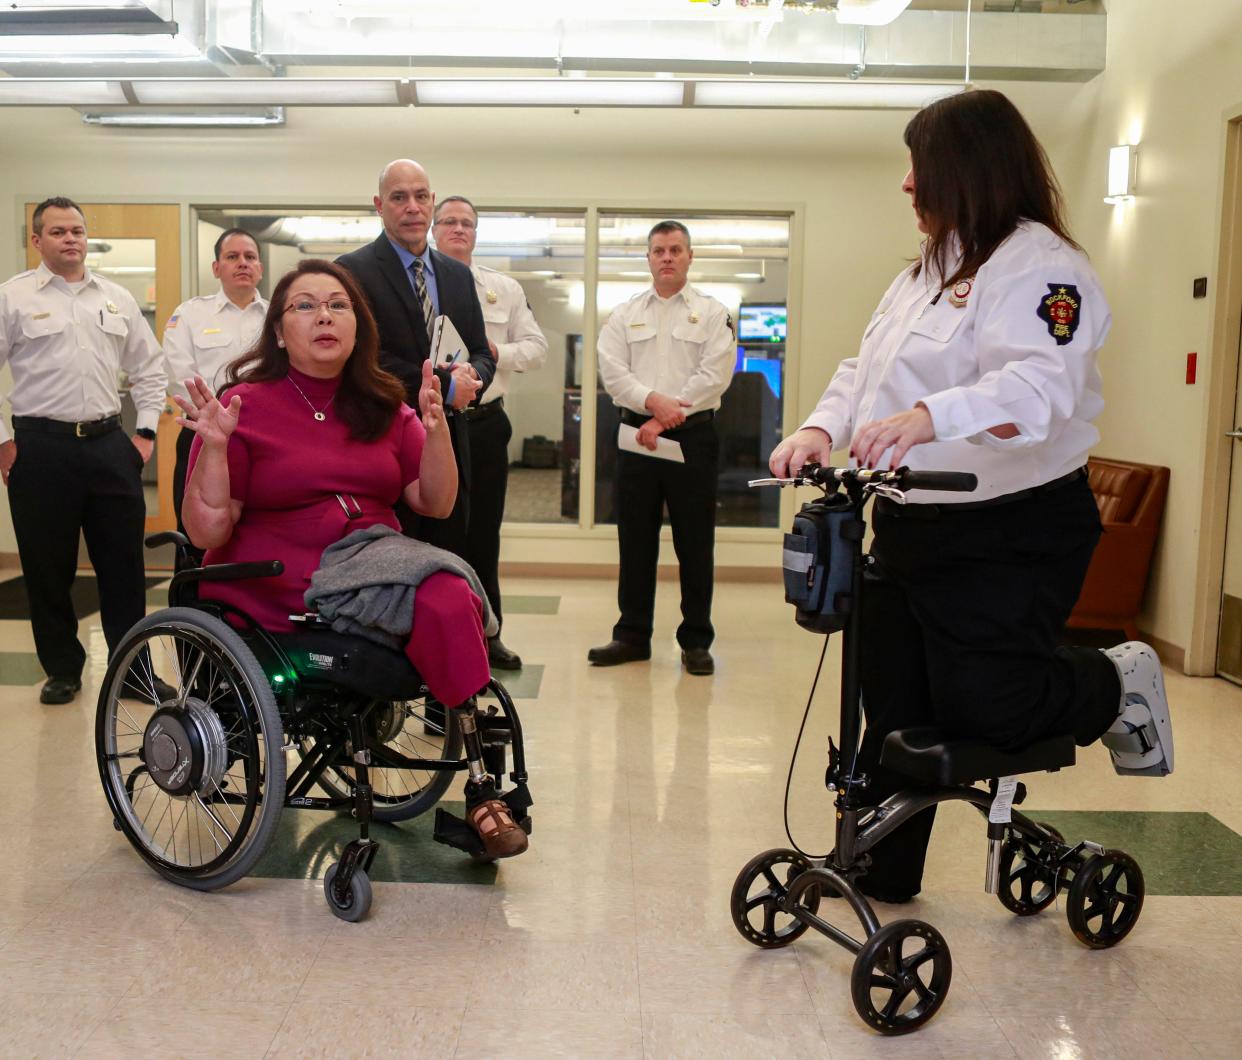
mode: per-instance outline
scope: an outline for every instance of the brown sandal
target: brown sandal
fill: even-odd
[[[469,809],[465,817],[481,839],[487,857],[493,859],[512,857],[523,853],[528,847],[528,835],[514,820],[508,806],[501,799],[489,799]]]

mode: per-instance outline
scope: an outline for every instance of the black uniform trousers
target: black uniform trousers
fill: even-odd
[[[70,593],[77,569],[79,533],[83,534],[97,580],[103,630],[111,654],[130,627],[145,615],[143,540],[145,505],[141,480],[142,457],[120,427],[90,438],[18,427],[15,432],[18,456],[9,477],[9,501],[28,598],[37,655],[48,677],[79,680],[87,655],[77,636],[78,624]]]
[[[467,412],[471,468],[470,513],[465,557],[477,573],[498,621],[502,620],[501,598],[498,572],[501,531],[509,471],[508,446],[512,436],[512,427],[501,398]]]
[[[1080,747],[1098,740],[1120,711],[1121,683],[1113,663],[1098,650],[1057,646],[1080,590],[1101,529],[1097,507],[1084,475],[1073,482],[1019,500],[973,510],[955,511],[953,505],[898,505],[879,500],[874,518],[876,566],[863,591],[862,682],[866,729],[859,756],[859,771],[868,777],[867,803],[918,785],[878,764],[884,739],[893,729],[933,725],[948,735],[981,740],[1004,750],[1017,750],[1046,737],[1072,733]],[[872,851],[873,863],[863,883],[867,891],[906,894],[918,893],[934,816],[934,807],[906,823]]]
[[[683,649],[710,647],[715,635],[710,618],[712,600],[719,444],[712,413],[699,413],[685,426],[662,434],[682,446],[685,464],[623,451],[618,453],[615,506],[620,554],[618,596],[620,618],[613,630],[613,639],[639,645],[649,645],[652,635],[662,510],[667,507],[675,552],[679,563],[682,621],[677,630],[677,640]],[[623,421],[640,422],[633,414],[623,414]]]
[[[186,533],[182,515],[183,505],[189,467],[190,452],[196,432],[183,427],[177,438],[176,449],[176,460],[173,479],[173,500],[178,532]],[[203,558],[204,551],[190,546],[185,557],[184,566],[200,566]],[[182,566],[180,557],[178,563]]]

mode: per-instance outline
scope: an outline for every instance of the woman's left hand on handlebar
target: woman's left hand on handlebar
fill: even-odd
[[[421,383],[418,396],[418,403],[421,420],[428,434],[432,434],[446,426],[446,422],[439,380],[435,375],[430,357],[423,362]]]
[[[885,451],[892,450],[888,466],[893,469],[901,467],[907,453],[913,446],[933,441],[935,437],[934,425],[929,411],[921,405],[907,411],[862,426],[854,435],[851,445],[851,453],[861,467],[878,468]]]

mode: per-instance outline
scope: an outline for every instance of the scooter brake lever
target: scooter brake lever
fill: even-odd
[[[801,483],[801,479],[797,478],[782,478],[768,477],[748,481],[748,487],[773,486],[778,486],[797,485]]]
[[[886,484],[876,484],[870,487],[875,494],[900,504],[906,504],[906,495],[902,490],[894,486]]]

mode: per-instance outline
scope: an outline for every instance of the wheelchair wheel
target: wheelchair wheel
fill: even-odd
[[[1066,905],[1068,922],[1076,938],[1089,948],[1102,949],[1116,945],[1134,928],[1142,909],[1145,892],[1144,878],[1138,863],[1126,853],[1118,850],[1107,850],[1086,859],[1076,873],[1069,889]]]
[[[938,931],[924,922],[910,919],[891,922],[883,926],[864,943],[855,960],[851,975],[851,994],[856,1010],[868,1025],[886,1036],[912,1032],[930,1020],[943,1003],[951,984],[952,963],[948,945]]]
[[[325,896],[333,914],[344,921],[355,922],[362,920],[368,913],[372,903],[373,892],[369,878],[364,870],[356,868],[351,878],[349,892],[344,896],[337,896],[334,884],[339,868],[339,863],[334,863],[327,871],[324,881]]]
[[[200,890],[223,888],[246,875],[269,846],[283,806],[286,774],[279,715],[265,673],[238,634],[218,618],[190,608],[170,608],[144,618],[132,628],[114,654],[101,688],[96,717],[96,751],[101,780],[117,826],[141,855],[159,873],[178,884]],[[157,679],[175,688],[175,695],[161,694]]]
[[[1064,881],[1057,878],[1057,870],[1048,868],[1049,857],[1044,845],[1013,830],[1005,843],[1000,860],[1000,883],[998,898],[1004,907],[1017,916],[1030,916],[1039,913],[1053,902]],[[1040,822],[1042,828],[1052,833],[1058,842],[1063,843],[1064,839],[1060,832],[1048,824]]]
[[[374,760],[369,772],[373,793],[373,816],[376,821],[391,823],[409,820],[429,811],[439,802],[457,775],[455,771],[388,767],[382,765],[385,750],[409,758],[460,760],[463,752],[463,740],[455,715],[428,697],[404,702],[376,703],[367,719]],[[323,774],[317,783],[334,797],[347,799],[355,778],[347,755],[353,752],[347,747],[347,754]],[[302,739],[299,752],[304,756],[309,753],[312,745],[308,739]]]
[[[795,878],[812,867],[806,858],[792,849],[776,848],[755,856],[739,872],[731,892],[730,907],[734,924],[744,939],[761,948],[777,948],[785,946],[799,938],[809,926],[779,907],[787,895],[789,886]],[[820,886],[808,887],[798,903],[812,913],[818,910],[822,894]]]

